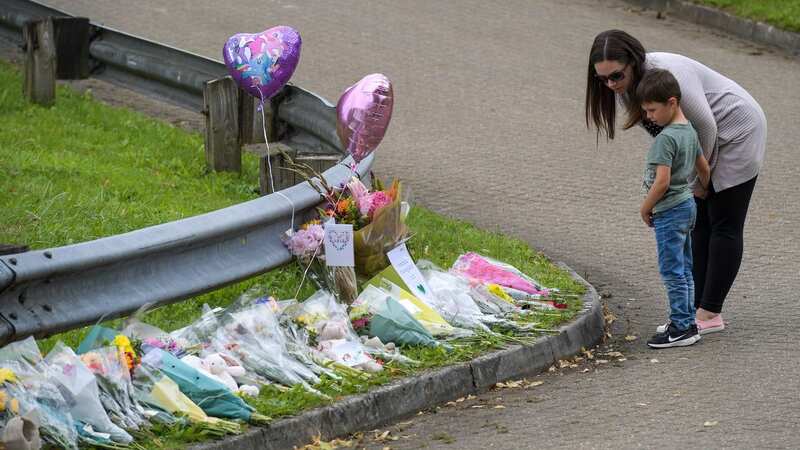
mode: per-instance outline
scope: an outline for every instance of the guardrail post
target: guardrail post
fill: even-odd
[[[53,22],[51,18],[40,20],[30,21],[24,24],[23,31],[24,48],[26,52],[25,67],[25,78],[23,84],[23,92],[26,98],[32,102],[46,106],[51,106],[55,99],[56,61],[55,40]]]
[[[89,50],[91,26],[89,18],[74,17],[54,17],[53,22],[56,44],[56,70],[58,79],[84,79],[89,77]]]
[[[239,89],[239,139],[241,145],[264,143],[264,131],[262,127],[262,118],[261,114],[257,109],[258,101],[252,96]],[[271,143],[276,140],[275,125],[276,118],[274,112],[271,101],[265,104],[264,117],[266,120],[266,127],[267,137]]]
[[[241,172],[241,148],[239,142],[238,88],[235,82],[230,76],[208,81],[203,86],[205,123],[205,145],[207,165],[210,170]]]
[[[302,182],[304,180],[296,180],[296,173],[283,169],[288,166],[280,151],[281,150],[293,160],[296,156],[296,151],[290,147],[280,142],[275,142],[270,144],[270,154],[262,154],[259,160],[259,182],[261,195],[266,195],[273,192],[270,186],[269,173],[269,166],[271,163],[275,191],[279,191],[283,189],[294,185],[298,181]]]

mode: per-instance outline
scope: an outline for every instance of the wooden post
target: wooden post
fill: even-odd
[[[46,106],[50,106],[54,103],[55,97],[56,63],[55,40],[52,18],[26,22],[23,27],[23,37],[26,54],[25,67],[25,77],[23,85],[23,92],[26,98],[32,102]]]
[[[210,170],[241,172],[241,148],[239,144],[238,97],[238,88],[235,82],[229,75],[222,78],[209,81],[204,84],[204,113],[206,117],[205,126],[205,145],[207,165]]]
[[[263,196],[273,192],[270,187],[269,168],[271,163],[275,192],[296,184],[297,180],[297,175],[293,172],[283,169],[288,165],[279,150],[283,151],[293,159],[297,156],[294,149],[280,142],[272,142],[270,145],[270,153],[260,157],[259,164],[259,177],[260,191]]]
[[[57,78],[61,80],[66,79],[84,79],[89,77],[89,50],[91,26],[88,18],[74,17],[53,17],[53,22],[56,45],[56,64]]]

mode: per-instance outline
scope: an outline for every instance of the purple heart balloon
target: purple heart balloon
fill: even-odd
[[[393,89],[390,81],[384,74],[371,74],[366,76],[345,91],[337,103],[337,133],[345,149],[353,158],[356,164],[367,157],[379,144],[384,136],[392,115],[393,101]]]
[[[286,26],[277,26],[256,34],[239,33],[229,38],[223,49],[223,58],[229,73],[241,88],[251,95],[259,99],[263,102],[270,98],[282,88],[291,77],[299,61],[301,46],[301,38],[299,32],[293,28]]]

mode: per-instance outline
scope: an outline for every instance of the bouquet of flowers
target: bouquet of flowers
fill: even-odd
[[[374,179],[374,190],[370,191],[359,179],[354,177],[346,185],[340,196],[331,195],[326,197],[327,203],[321,214],[324,217],[333,217],[337,223],[354,224],[355,271],[367,279],[390,264],[385,254],[403,240],[409,233],[404,222],[407,209],[403,207],[400,182],[396,179],[389,189],[385,189],[379,179]]]
[[[124,430],[113,423],[106,412],[100,400],[99,390],[95,376],[83,363],[77,355],[70,348],[59,342],[44,360],[46,375],[59,389],[67,402],[69,411],[76,420],[84,425],[88,425],[91,429],[81,425],[80,429],[85,430],[90,436],[95,437],[96,432],[109,434],[113,442],[125,444],[132,442],[133,438]]]
[[[166,375],[178,385],[179,389],[206,413],[211,416],[240,420],[253,423],[264,423],[269,419],[255,412],[253,408],[247,404],[224,384],[204,374],[195,368],[177,358],[173,354],[155,347],[143,356],[142,364],[152,371],[156,370]]]
[[[326,289],[334,293],[339,301],[349,304],[357,297],[357,283],[354,269],[352,267],[326,266],[323,241],[324,237],[324,227],[317,221],[312,221],[303,225],[299,230],[289,233],[284,242],[292,255],[298,258],[301,264],[309,268],[311,278],[319,288]]]
[[[133,376],[134,392],[138,400],[171,415],[166,417],[166,422],[171,422],[172,416],[185,417],[195,424],[200,425],[205,433],[218,437],[228,434],[237,434],[241,432],[241,427],[238,423],[209,416],[196,404],[189,398],[181,392],[179,386],[166,375],[159,370],[148,366],[140,365],[135,371]]]
[[[86,367],[94,373],[99,389],[101,401],[113,422],[123,428],[137,430],[146,425],[147,421],[143,409],[133,396],[133,386],[125,354],[117,347],[102,347],[83,354],[79,357]]]
[[[382,370],[381,366],[372,358],[352,328],[344,306],[336,302],[334,297],[326,291],[320,290],[305,301],[287,309],[284,313],[294,320],[314,329],[318,340],[317,350],[321,352],[324,357],[350,368],[373,372]]]
[[[4,352],[2,356],[3,360],[0,364],[0,372],[6,373],[2,378],[13,383],[1,383],[5,388],[5,408],[18,409],[20,414],[25,415],[26,411],[33,410],[37,413],[41,438],[46,444],[67,449],[77,449],[78,435],[75,422],[68,410],[68,405],[58,388],[46,378],[44,374],[27,361],[28,357],[37,355],[41,358],[34,340],[31,338],[24,341],[10,344],[3,350],[16,349],[23,349],[23,353]],[[23,354],[26,347],[31,352]],[[12,400],[17,399],[16,405]]]
[[[20,382],[13,370],[4,366],[0,371],[0,448],[32,450],[41,448],[42,444],[39,429],[39,419],[35,404],[29,393],[22,389]]]

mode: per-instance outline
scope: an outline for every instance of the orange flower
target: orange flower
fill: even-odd
[[[346,198],[341,200],[337,203],[336,208],[337,213],[341,214],[345,214],[350,208],[352,203],[352,201],[350,198]]]

